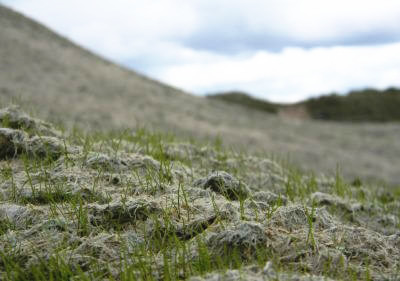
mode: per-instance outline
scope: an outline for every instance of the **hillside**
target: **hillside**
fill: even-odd
[[[92,134],[77,130],[66,136],[51,124],[31,117],[15,108],[0,109],[0,279],[5,281],[28,280],[38,281],[57,280],[142,280],[237,281],[242,280],[265,281],[398,280],[400,273],[400,247],[399,242],[400,192],[358,182],[349,185],[339,174],[332,178],[305,174],[262,155],[257,156],[228,149],[222,143],[212,144],[192,142],[169,135],[150,133],[144,129],[134,132]]]
[[[400,89],[391,88],[382,91],[373,89],[369,89],[352,91],[344,95],[334,94],[321,96],[308,99],[304,101],[293,104],[280,104],[266,101],[261,99],[255,98],[246,93],[233,91],[214,94],[206,96],[209,98],[219,100],[233,104],[243,106],[250,109],[290,117],[302,119],[307,119],[311,118],[317,120],[347,122],[396,122],[400,121]]]
[[[357,91],[353,91],[345,95],[340,95],[334,94],[311,99],[306,101],[303,103],[307,109],[311,117],[316,119],[336,121],[367,122],[381,122],[400,121],[400,89],[390,88],[389,89],[382,91],[371,89]]]
[[[265,112],[274,114],[278,113],[279,109],[280,109],[281,105],[262,100],[254,98],[247,94],[242,92],[234,91],[230,91],[232,92],[227,92],[215,94],[210,94],[206,98],[219,100],[238,105],[244,106],[252,110],[259,110]]]
[[[0,6],[0,105],[7,106],[12,103],[21,105],[23,109],[49,121],[65,124],[69,128],[75,126],[90,130],[114,130],[135,129],[143,127],[197,139],[221,139],[224,143],[253,152],[267,152],[279,158],[289,159],[305,170],[335,174],[338,164],[346,178],[352,179],[356,178],[380,180],[390,184],[400,184],[398,173],[400,154],[400,124],[375,125],[371,124],[351,125],[288,119],[220,101],[197,97],[148,78],[103,59],[54,33],[45,27],[5,7]]]

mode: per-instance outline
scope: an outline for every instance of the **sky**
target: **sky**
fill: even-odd
[[[199,95],[232,90],[244,91],[254,96],[277,102],[296,102],[310,97],[334,92],[345,93],[351,90],[369,87],[381,89],[394,86],[400,87],[400,0],[211,0],[21,0],[0,0],[4,4],[31,17],[79,44],[113,61],[184,90]]]

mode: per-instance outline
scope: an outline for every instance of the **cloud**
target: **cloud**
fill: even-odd
[[[264,51],[257,52],[246,57],[216,56],[209,60],[204,62],[185,64],[167,67],[159,76],[165,81],[188,90],[202,93],[229,90],[243,90],[274,101],[289,102],[295,102],[311,96],[315,96],[322,93],[343,92],[353,89],[371,86],[371,87],[384,88],[390,85],[400,86],[400,58],[399,54],[400,48],[400,43],[376,46],[313,48],[307,50],[299,48],[286,48],[281,52],[277,53]]]
[[[210,50],[225,53],[229,51],[234,53],[249,50],[260,50],[279,51],[286,47],[304,47],[350,45],[380,44],[400,41],[400,1],[361,1],[357,0],[347,1],[340,0],[334,1],[305,0],[301,1],[279,0],[261,0],[235,1],[221,0],[219,1],[203,1],[198,7],[202,20],[195,32],[185,39],[183,43],[192,48]]]
[[[191,49],[224,53],[229,52],[233,53],[262,50],[279,51],[287,47],[304,47],[350,45],[368,45],[392,43],[400,40],[400,1],[394,0],[351,0],[322,1],[318,0],[240,0],[236,1],[224,0],[207,1],[199,0],[187,1],[183,0],[145,1],[116,0],[111,2],[106,0],[89,0],[83,1],[71,0],[62,4],[49,0],[14,0],[5,2],[53,27],[75,40],[85,42],[92,47],[97,46],[103,54],[126,56],[141,50],[151,43],[166,42],[177,42]]]

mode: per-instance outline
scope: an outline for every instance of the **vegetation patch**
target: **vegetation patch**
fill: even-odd
[[[251,109],[258,110],[274,114],[278,113],[280,105],[259,99],[252,97],[246,93],[238,92],[225,92],[227,93],[222,93],[210,95],[207,96],[207,98],[216,100],[220,100],[226,102],[236,104],[240,106],[244,106]]]
[[[383,91],[368,89],[357,91],[353,91],[345,95],[332,94],[327,96],[323,96],[311,99],[304,102],[311,117],[317,119],[335,121],[377,122],[400,121],[400,112],[398,109],[400,105],[400,90],[395,88],[390,88]]]

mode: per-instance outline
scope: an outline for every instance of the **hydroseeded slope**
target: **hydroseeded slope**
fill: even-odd
[[[400,198],[398,193],[364,185],[349,185],[339,177],[332,179],[298,173],[264,157],[236,153],[220,145],[208,146],[184,142],[165,136],[139,131],[135,134],[113,135],[88,135],[77,133],[66,138],[50,125],[11,108],[0,111],[0,248],[0,280],[213,280],[282,280],[377,280],[399,280],[400,244],[399,228]]]
[[[374,125],[344,125],[285,119],[202,98],[192,96],[177,89],[147,78],[103,59],[87,51],[54,33],[41,25],[5,7],[0,6],[0,102],[7,106],[10,100],[21,105],[28,111],[33,111],[43,118],[89,129],[112,130],[141,127],[152,128],[198,138],[203,138],[220,136],[225,143],[242,146],[254,151],[267,151],[283,158],[289,157],[305,169],[334,173],[339,162],[344,175],[351,179],[358,177],[374,178],[393,184],[399,184],[398,169],[400,165],[400,124]]]

